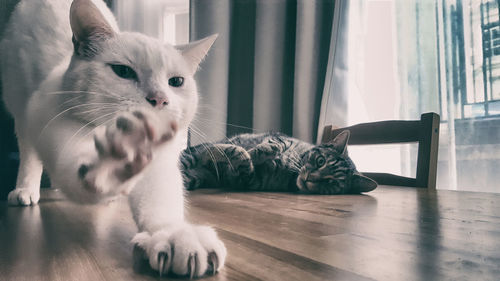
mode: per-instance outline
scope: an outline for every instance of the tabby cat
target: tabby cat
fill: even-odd
[[[357,194],[363,192],[368,192],[378,187],[376,182],[358,172],[347,152],[347,144],[349,137],[349,131],[343,131],[334,139],[327,143],[315,145],[278,133],[246,134],[238,135],[227,140],[213,144],[205,143],[185,149],[181,155],[181,168],[187,189],[191,190],[204,187],[213,188],[217,187],[244,190],[287,191],[292,192],[320,194]]]

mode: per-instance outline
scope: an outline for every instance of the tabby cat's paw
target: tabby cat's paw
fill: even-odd
[[[138,233],[131,242],[135,244],[134,253],[134,259],[147,259],[151,268],[159,272],[160,276],[170,274],[179,276],[200,277],[206,275],[212,275],[218,272],[224,265],[227,252],[223,243],[212,228],[205,226],[199,226],[186,224],[182,224],[160,230],[151,234],[146,232]]]
[[[184,185],[187,191],[188,190],[195,190],[201,187],[202,187],[203,181],[202,179],[197,176],[195,172],[191,171],[187,172],[185,172],[183,173]]]
[[[78,175],[83,184],[86,189],[94,193],[106,193],[110,192],[111,187],[119,186],[141,172],[152,159],[153,153],[153,149],[157,146],[170,140],[175,134],[177,130],[177,124],[173,121],[165,125],[155,116],[144,111],[137,110],[131,113],[124,114],[118,117],[114,123],[106,127],[105,131],[96,133],[94,137],[94,142],[98,155],[98,159],[94,163],[84,164],[79,168]]]
[[[13,190],[8,194],[8,204],[12,206],[19,206],[17,205],[23,206],[36,205],[38,202],[40,197],[40,193],[38,189],[22,188],[17,188]]]
[[[270,141],[268,142],[259,144],[253,148],[249,150],[249,153],[254,164],[256,165],[261,164],[269,160],[272,160],[279,156],[283,151],[282,146],[277,143]]]

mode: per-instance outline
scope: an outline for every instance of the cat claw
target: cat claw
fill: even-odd
[[[137,251],[134,245],[134,258],[140,261],[141,254],[144,253],[149,264],[149,267],[158,272],[159,276],[162,277],[169,275],[193,279],[205,276],[211,276],[217,273],[223,266],[227,252],[224,246],[213,229],[209,227],[203,226],[183,225],[179,227],[176,226],[172,232],[172,227],[160,230],[152,234],[145,232],[139,233],[131,240],[143,251]]]
[[[170,261],[169,256],[168,254],[164,252],[160,252],[159,254],[158,252],[158,267],[159,277],[161,278],[164,274],[166,275],[170,266]]]
[[[196,253],[192,254],[189,255],[188,262],[188,271],[189,279],[193,279],[194,276],[197,271],[197,267],[198,261],[197,262],[198,257]]]
[[[217,273],[217,269],[219,268],[219,262],[217,254],[215,252],[211,252],[208,256],[208,261],[209,269],[206,271],[213,276],[214,275]]]

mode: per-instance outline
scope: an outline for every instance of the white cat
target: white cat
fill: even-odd
[[[140,233],[131,240],[146,253],[151,267],[162,274],[169,273],[197,277],[220,270],[225,263],[226,249],[212,228],[192,225],[184,221],[184,205],[183,184],[178,165],[178,158],[189,125],[195,113],[198,101],[197,90],[193,75],[217,36],[212,36],[187,45],[174,47],[137,33],[120,32],[111,13],[101,0],[24,0],[19,3],[11,17],[0,46],[0,56],[4,103],[14,118],[21,159],[16,189],[9,194],[9,203],[13,205],[35,205],[39,199],[39,186],[42,167],[48,172],[53,186],[61,188],[70,199],[86,203],[98,202],[121,193],[129,193],[129,202]]]

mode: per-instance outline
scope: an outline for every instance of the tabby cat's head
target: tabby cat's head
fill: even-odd
[[[330,142],[316,146],[302,155],[302,166],[297,181],[297,186],[301,192],[308,193],[335,194],[349,194],[365,192],[369,192],[377,187],[377,183],[369,178],[364,176],[357,171],[355,165],[349,157],[347,151],[347,144],[349,137],[349,131],[342,131],[335,139]]]

